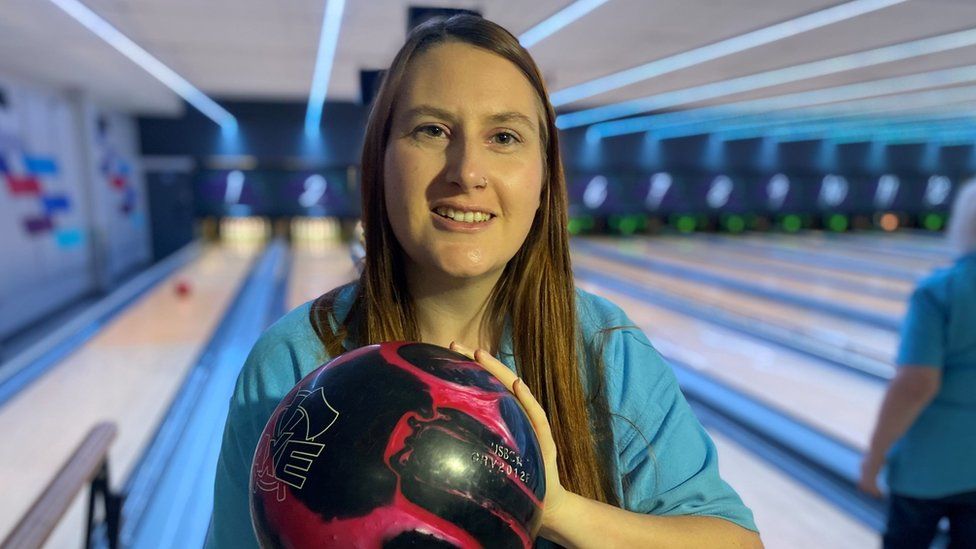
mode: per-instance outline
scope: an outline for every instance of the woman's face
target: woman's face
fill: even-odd
[[[463,43],[449,42],[435,46],[412,61],[406,73],[393,117],[391,134],[385,154],[384,183],[387,210],[392,228],[416,274],[447,275],[458,279],[498,275],[524,242],[540,204],[543,169],[539,123],[541,106],[530,83],[514,64],[496,54]]]

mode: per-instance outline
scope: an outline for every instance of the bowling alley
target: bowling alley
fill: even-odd
[[[965,0],[288,0],[5,0],[0,9],[0,549],[573,548],[976,549],[976,3]]]

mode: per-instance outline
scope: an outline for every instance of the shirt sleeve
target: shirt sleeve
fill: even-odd
[[[257,548],[258,544],[251,523],[249,504],[249,490],[250,472],[255,448],[266,423],[280,400],[303,376],[299,357],[301,352],[288,343],[286,322],[271,328],[258,340],[248,357],[238,378],[229,406],[215,477],[213,513],[205,547],[209,549],[234,548]]]
[[[244,421],[244,413],[237,399],[237,391],[232,402],[225,427],[215,478],[213,515],[205,546],[209,549],[234,548],[257,548],[258,544],[252,528],[249,509],[249,482],[250,467],[254,449],[246,442],[250,437],[242,436],[240,427]]]
[[[932,282],[928,281],[921,284],[913,293],[910,299],[906,316],[902,325],[900,343],[896,363],[901,366],[908,365],[940,368],[944,366],[946,342],[946,327],[947,323],[946,312],[941,301],[938,297]]]
[[[719,475],[718,456],[713,442],[696,417],[679,388],[673,371],[638,328],[622,330],[608,356],[608,402],[619,417],[613,417],[618,461],[618,472],[624,508],[637,512],[660,515],[693,515],[712,516],[728,520],[750,530],[757,531],[752,514],[737,494]]]

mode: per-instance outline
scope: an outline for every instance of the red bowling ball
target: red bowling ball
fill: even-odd
[[[351,547],[374,548],[421,547],[531,547],[540,526],[546,485],[541,452],[531,424],[517,400],[495,377],[463,355],[430,344],[395,342],[364,347],[345,353],[305,377],[280,403],[268,421],[257,446],[251,472],[250,493],[251,516],[257,537],[263,547]]]
[[[180,298],[187,298],[191,293],[191,286],[189,282],[185,280],[178,280],[174,285],[174,293]]]

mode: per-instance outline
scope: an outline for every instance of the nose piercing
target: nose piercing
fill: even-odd
[[[488,180],[487,176],[483,176],[482,179],[483,185],[487,186],[488,182]]]

